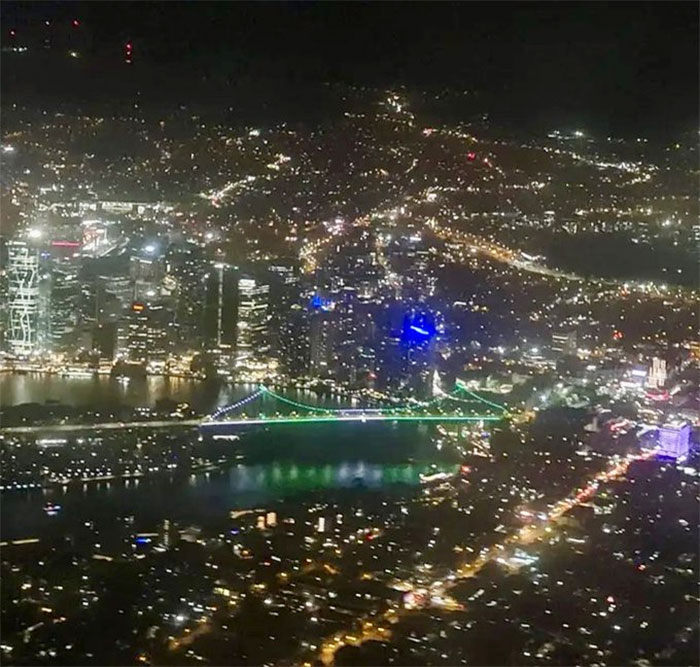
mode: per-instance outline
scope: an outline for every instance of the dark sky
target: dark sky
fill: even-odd
[[[327,2],[323,3],[241,2],[125,2],[1,3],[4,44],[10,28],[29,34],[48,17],[58,26],[78,17],[83,33],[91,38],[90,57],[117,64],[125,40],[133,40],[138,67],[157,67],[179,73],[185,86],[189,77],[259,76],[295,81],[343,81],[375,85],[444,86],[483,92],[494,112],[516,119],[589,123],[617,133],[682,131],[698,125],[698,2],[660,2],[487,2]]]

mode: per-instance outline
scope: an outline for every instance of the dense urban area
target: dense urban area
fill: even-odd
[[[698,664],[698,429],[700,422],[697,243],[699,210],[697,128],[663,144],[644,137],[603,136],[575,126],[521,134],[493,123],[470,90],[367,87],[336,83],[322,86],[329,111],[322,119],[252,122],[227,107],[154,104],[135,95],[114,104],[29,104],[16,95],[3,100],[0,265],[0,431],[2,663],[17,665],[687,665]],[[44,45],[3,26],[3,58],[19,62]],[[75,19],[51,53],[81,67],[80,21]],[[138,45],[125,41],[120,64],[138,65]],[[442,112],[452,106],[467,110],[457,122]]]

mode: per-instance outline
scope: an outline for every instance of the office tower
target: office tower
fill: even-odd
[[[150,244],[146,243],[139,251],[131,257],[130,274],[133,285],[132,300],[146,302],[150,300],[161,296],[161,284],[165,276],[165,260],[160,247],[154,243]]]
[[[236,345],[235,364],[237,370],[264,373],[271,369],[270,314],[270,286],[251,277],[243,277],[238,280],[238,310],[236,328]]]
[[[206,274],[207,264],[200,248],[192,244],[187,243],[179,245],[173,244],[166,254],[166,281],[170,278],[174,279],[175,319],[178,326],[180,335],[180,347],[184,349],[199,349],[203,340],[204,332],[202,326],[206,296]]]
[[[317,378],[326,378],[332,375],[335,343],[337,334],[337,319],[334,312],[320,309],[311,314],[310,329],[310,376]]]
[[[280,316],[278,345],[280,362],[282,371],[290,377],[297,378],[308,374],[309,370],[310,340],[310,314],[306,308],[298,304],[293,304]]]
[[[208,272],[204,277],[205,289],[205,297],[203,327],[203,336],[207,351],[217,351],[225,356],[231,356],[236,342],[236,314],[237,288],[236,271],[234,267],[223,263],[210,264]]]
[[[560,331],[552,333],[552,350],[560,354],[569,355],[575,354],[577,349],[577,335],[576,331],[573,330],[569,331]]]
[[[99,358],[108,361],[112,361],[115,357],[117,342],[117,322],[108,322],[103,324],[98,324],[92,328],[92,348],[93,354]]]
[[[75,262],[68,260],[63,261],[54,260],[49,273],[50,285],[48,292],[48,348],[53,352],[69,352],[75,349],[77,341],[76,331],[79,324],[80,284],[78,275],[80,266]]]
[[[666,360],[656,357],[654,357],[650,366],[647,378],[647,387],[652,388],[661,388],[665,385],[667,377]]]
[[[36,351],[38,346],[37,334],[39,302],[39,258],[37,249],[22,241],[10,241],[7,245],[8,256],[7,267],[8,301],[9,321],[7,335],[7,343],[9,350],[15,354],[23,356],[29,355]]]
[[[381,336],[377,348],[377,384],[380,389],[387,391],[398,391],[421,398],[426,398],[432,395],[433,379],[436,366],[436,336],[437,332],[436,319],[432,314],[418,309],[401,309],[390,309],[386,316],[388,320],[388,332]],[[403,311],[399,330],[396,326],[398,316]]]
[[[689,449],[690,432],[691,428],[689,423],[681,421],[676,421],[665,424],[659,428],[658,447],[658,454],[676,460],[681,460],[687,458]]]
[[[286,340],[286,336],[291,335],[297,338],[302,334],[294,331],[294,325],[303,325],[299,317],[301,295],[300,291],[301,283],[297,267],[293,263],[284,264],[280,263],[268,266],[268,273],[270,288],[270,313],[271,347],[273,351],[273,356],[279,359],[286,374],[294,376],[304,374],[305,369],[300,368],[300,364],[291,364],[293,368],[289,369],[293,351],[289,349],[290,341]],[[308,337],[308,332],[304,334]]]
[[[136,362],[164,361],[170,353],[172,314],[161,304],[146,304],[139,302],[134,302],[126,318],[126,346],[129,360]]]

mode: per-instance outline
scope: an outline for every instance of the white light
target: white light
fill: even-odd
[[[149,244],[143,247],[145,252],[150,254],[154,253],[156,249],[155,245],[151,244]]]
[[[10,145],[3,145],[2,148],[2,152],[5,153],[11,153],[15,152],[15,150],[14,146]]]
[[[39,229],[34,228],[28,230],[28,237],[31,239],[37,239],[42,237],[43,235],[43,231]]]

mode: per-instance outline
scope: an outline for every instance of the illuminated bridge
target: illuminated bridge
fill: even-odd
[[[433,400],[423,402],[411,400],[401,405],[397,403],[379,407],[324,407],[299,402],[288,398],[260,384],[256,391],[232,404],[217,409],[212,415],[199,419],[181,419],[122,422],[39,425],[0,428],[0,434],[17,434],[66,433],[84,431],[194,427],[207,431],[228,432],[231,428],[247,426],[270,425],[328,424],[350,422],[368,423],[391,422],[430,422],[449,423],[492,422],[502,419],[506,411],[505,407],[485,399],[459,383],[452,393],[439,392]]]
[[[220,429],[227,426],[260,425],[292,425],[351,422],[369,423],[380,422],[427,422],[456,423],[498,421],[504,417],[505,407],[487,400],[459,385],[452,394],[441,393],[434,399],[426,402],[412,401],[402,405],[393,405],[378,407],[325,407],[298,402],[281,395],[260,384],[257,390],[248,396],[230,405],[220,408],[201,422],[200,427],[204,429]],[[286,411],[264,412],[251,412],[251,408],[261,403],[273,408],[284,406]]]

